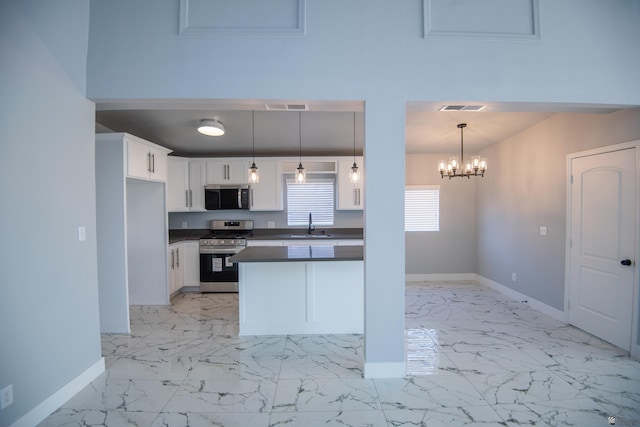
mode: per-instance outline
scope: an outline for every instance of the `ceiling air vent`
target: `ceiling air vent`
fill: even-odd
[[[444,106],[439,110],[442,111],[480,111],[484,109],[486,107],[483,105],[446,105],[448,106]]]
[[[309,104],[265,104],[265,108],[268,110],[281,111],[305,111],[309,110]]]

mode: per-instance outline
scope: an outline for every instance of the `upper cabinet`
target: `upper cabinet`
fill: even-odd
[[[364,209],[364,190],[363,185],[365,176],[364,172],[363,157],[356,157],[356,162],[358,166],[360,174],[359,182],[355,185],[351,180],[351,168],[353,164],[353,158],[343,158],[339,160],[338,165],[337,188],[337,198],[336,209],[341,210],[360,210]]]
[[[265,159],[261,158],[256,162],[258,167],[259,175],[259,182],[250,185],[250,210],[255,211],[278,211],[283,210],[283,185],[281,161],[274,159]]]
[[[124,134],[124,138],[127,148],[127,177],[155,181],[166,182],[167,178],[167,155],[172,151],[165,148],[129,134]]]
[[[203,201],[204,197],[204,189],[205,162],[201,160],[194,160],[179,157],[169,156],[168,161],[167,200],[167,210],[170,212],[201,211],[205,210]]]
[[[225,185],[230,184],[234,185],[241,184],[247,184],[247,177],[249,162],[243,159],[218,159],[214,160],[206,160],[206,184],[216,184]]]

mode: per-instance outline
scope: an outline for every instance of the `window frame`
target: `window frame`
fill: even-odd
[[[440,185],[405,185],[405,211],[404,215],[405,221],[404,228],[405,232],[440,232]],[[410,210],[418,210],[419,207],[409,208],[408,203],[410,203],[409,193],[413,191],[426,191],[436,191],[435,195],[437,206],[427,206],[427,209],[431,209],[435,216],[431,221],[421,223],[416,225],[411,219],[415,220],[418,218],[408,218],[408,214]],[[427,214],[430,212],[420,212],[423,214]]]
[[[290,220],[290,207],[289,198],[290,196],[289,185],[294,186],[304,186],[309,184],[322,183],[326,183],[330,185],[331,189],[331,201],[329,206],[331,206],[330,215],[331,222],[313,220],[312,223],[318,226],[326,227],[335,226],[336,202],[336,179],[331,177],[311,178],[307,174],[307,179],[305,183],[298,183],[292,178],[285,178],[286,197],[285,195],[286,203],[286,207],[287,227],[305,227],[309,224],[307,220],[293,223]],[[307,210],[305,217],[310,212],[314,214],[313,210]],[[315,216],[321,216],[316,211]],[[327,210],[327,215],[329,215],[329,210]]]

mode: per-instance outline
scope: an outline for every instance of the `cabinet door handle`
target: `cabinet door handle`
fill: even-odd
[[[254,205],[254,197],[253,188],[251,188],[250,191],[251,207],[255,206]]]
[[[193,206],[192,191],[190,188],[189,193],[189,207],[191,208]]]
[[[151,154],[149,151],[147,154],[147,171],[150,172],[151,172]]]
[[[152,168],[151,172],[154,173],[155,173],[155,154],[151,154],[152,164]]]
[[[360,206],[361,204],[361,191],[359,187],[357,190],[357,206]]]
[[[179,248],[177,248],[176,251],[176,267],[178,268],[180,267],[179,258]]]
[[[174,250],[171,250],[171,269],[173,270],[175,267],[175,261]]]
[[[185,205],[188,209],[189,205],[189,190],[185,190]]]

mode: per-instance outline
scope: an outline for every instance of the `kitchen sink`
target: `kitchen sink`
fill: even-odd
[[[313,239],[318,238],[328,238],[333,236],[330,234],[289,234],[290,239],[291,238],[309,238]]]

